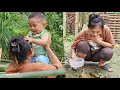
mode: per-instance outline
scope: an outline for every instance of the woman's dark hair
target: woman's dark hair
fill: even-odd
[[[27,43],[29,42],[25,40],[24,37],[25,36],[19,36],[12,38],[9,42],[9,51],[10,55],[12,55],[16,57],[19,64],[21,61],[22,60],[26,60],[27,59],[27,55],[29,51],[32,47],[32,43]]]
[[[95,14],[91,14],[89,17],[89,19],[88,28],[93,29],[98,25],[101,27],[102,30],[104,27],[104,21],[99,15]]]

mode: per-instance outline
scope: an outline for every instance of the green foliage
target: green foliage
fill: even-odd
[[[29,29],[28,24],[28,19],[26,14],[24,13],[21,14],[20,12],[0,12],[0,45],[3,49],[3,55],[5,59],[9,59],[8,48],[8,42],[9,38],[13,37],[11,36],[26,35],[29,30],[28,27]]]
[[[26,14],[24,13],[21,14],[20,12],[10,12],[7,14],[8,18],[6,21],[5,19],[6,25],[4,26],[8,26],[5,28],[7,28],[16,36],[22,34],[22,35],[26,35],[29,30],[28,23],[28,18]],[[12,36],[13,36],[13,35],[12,34]]]
[[[65,38],[67,41],[72,42],[73,42],[74,38],[74,35],[70,34],[67,34]]]
[[[25,35],[29,32],[28,17],[31,13],[29,12],[0,12],[0,47],[4,48],[3,49],[3,53],[4,57],[2,56],[3,58],[8,59],[9,59],[8,48],[8,42],[9,38],[13,37],[11,36]],[[46,28],[51,34],[52,38],[52,44],[51,46],[53,50],[54,50],[56,54],[59,58],[60,59],[62,58],[63,54],[63,48],[62,31],[62,22],[63,18],[62,17],[62,13],[60,12],[45,12],[45,13],[47,20],[47,24],[48,24]]]
[[[63,16],[61,12],[45,12],[46,17],[47,21],[47,25],[46,29],[50,32],[52,37],[51,36],[52,40],[52,45],[51,46],[52,48],[55,52],[59,59],[60,59],[64,56],[64,52],[63,39],[63,32],[62,28],[63,20]]]

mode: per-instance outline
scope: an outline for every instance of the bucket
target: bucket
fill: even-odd
[[[81,58],[76,58],[75,60],[71,59],[69,61],[71,67],[75,69],[79,68],[83,66],[84,66],[84,64],[85,60]]]

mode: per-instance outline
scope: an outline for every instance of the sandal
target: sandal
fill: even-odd
[[[103,65],[105,66],[99,66],[100,68],[105,70],[109,72],[111,72],[113,71],[108,69],[112,68],[107,64]]]

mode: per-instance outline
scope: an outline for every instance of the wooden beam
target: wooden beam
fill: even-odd
[[[1,60],[2,52],[2,48],[0,48],[0,62]]]
[[[75,37],[78,33],[79,23],[79,12],[76,12],[75,19]]]
[[[63,40],[66,35],[66,14],[68,13],[64,12],[63,13]]]
[[[82,12],[82,27],[85,23],[86,25],[86,13],[84,12]]]

